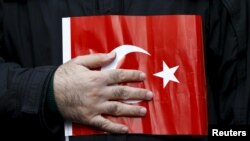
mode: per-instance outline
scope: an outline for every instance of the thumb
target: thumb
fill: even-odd
[[[105,65],[109,63],[114,60],[115,56],[116,56],[115,52],[112,52],[108,54],[101,53],[93,54],[81,56],[76,57],[73,61],[74,62],[79,65],[82,65],[86,67],[91,69],[100,67]]]

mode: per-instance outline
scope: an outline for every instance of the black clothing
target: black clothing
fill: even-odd
[[[37,135],[42,140],[56,140],[63,136],[63,123],[60,118],[54,121],[46,107],[45,102],[50,80],[55,70],[62,62],[62,28],[61,24],[62,17],[112,14],[119,15],[148,15],[171,14],[192,14],[201,15],[203,19],[206,69],[207,75],[209,118],[211,124],[220,124],[224,125],[235,124],[249,124],[250,120],[249,101],[250,87],[250,68],[249,60],[250,52],[248,48],[250,39],[248,35],[249,31],[250,2],[247,0],[0,0],[0,84],[0,130],[4,130],[1,134],[12,133],[13,135],[18,134],[24,134],[27,139],[30,134]],[[122,135],[117,138],[117,140],[133,140],[137,139],[146,140],[144,136],[130,136]],[[105,139],[116,140],[115,136],[107,135],[100,138]],[[147,139],[156,140],[164,140],[164,137],[155,137],[151,136]],[[91,140],[99,140],[99,136],[90,136]]]

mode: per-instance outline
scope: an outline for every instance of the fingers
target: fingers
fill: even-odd
[[[109,120],[99,115],[99,116],[94,117],[92,120],[91,124],[100,129],[108,132],[117,133],[127,133],[128,131],[128,127],[124,125],[112,122]]]
[[[101,110],[103,114],[106,114],[116,116],[143,116],[145,115],[147,111],[146,108],[140,106],[130,105],[119,102],[113,101],[108,101],[110,102],[105,102],[102,107]]]
[[[72,60],[79,65],[82,65],[88,68],[96,68],[100,67],[109,63],[114,59],[116,55],[115,56],[115,52],[111,52],[113,53],[105,54],[100,54],[102,53],[87,55],[83,56],[79,56],[74,59]]]
[[[114,84],[125,82],[137,82],[145,80],[146,77],[144,73],[140,71],[134,70],[117,69],[115,70],[106,71],[106,72],[108,75],[107,83],[111,85]]]
[[[147,90],[139,88],[135,88],[126,86],[120,86],[116,85],[118,86],[110,86],[105,89],[104,94],[108,100],[151,100],[153,96],[153,93]]]

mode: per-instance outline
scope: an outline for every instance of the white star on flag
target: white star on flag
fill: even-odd
[[[163,60],[163,71],[156,73],[153,75],[155,76],[163,78],[163,88],[165,88],[169,81],[173,81],[179,83],[179,82],[175,76],[174,74],[179,67],[180,66],[176,66],[172,68],[169,68],[165,62]]]

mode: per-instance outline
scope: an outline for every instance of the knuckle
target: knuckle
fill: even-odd
[[[140,112],[140,108],[138,107],[133,107],[132,109],[131,107],[130,114],[134,116],[138,116],[141,115]]]
[[[105,70],[104,72],[102,71],[101,70],[100,74],[103,79],[103,82],[108,83],[111,76],[112,75],[108,74]]]
[[[138,115],[139,112],[137,108],[134,108],[130,110],[130,115],[135,115],[133,116]]]
[[[100,93],[100,92],[99,88],[95,88],[97,87],[94,88],[87,93],[86,95],[86,99],[93,98],[100,98],[104,96]]]
[[[133,116],[137,116],[138,114],[139,113],[137,108],[133,106],[130,106],[125,109],[124,110],[124,115]]]
[[[108,109],[108,113],[115,115],[120,115],[121,113],[121,111],[118,105],[119,104],[112,104]]]
[[[92,75],[89,79],[90,82],[95,83],[100,83],[104,81],[104,77],[101,77],[103,76],[98,74],[98,73],[95,73],[95,75]]]
[[[136,96],[140,99],[145,99],[146,98],[146,94],[147,92],[143,90],[139,90],[136,94]]]
[[[114,88],[114,93],[113,93],[115,98],[117,99],[121,99],[125,100],[128,99],[128,94],[125,89],[124,87],[117,87],[119,88]]]
[[[103,122],[99,124],[99,126],[100,128],[105,129],[107,130],[109,125],[108,122],[107,123],[104,119]]]
[[[117,70],[113,70],[113,72],[112,70],[110,74],[109,72],[109,76],[108,76],[111,81],[113,82],[117,82],[119,79],[119,75]]]
[[[120,71],[122,70],[118,71],[118,79],[121,81],[127,80],[125,79],[129,76],[127,76],[125,71]]]
[[[132,80],[133,79],[140,79],[140,73],[135,71],[131,73]]]

